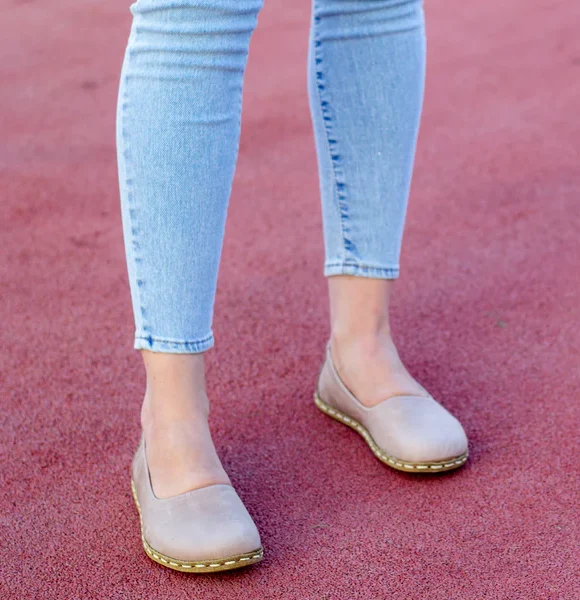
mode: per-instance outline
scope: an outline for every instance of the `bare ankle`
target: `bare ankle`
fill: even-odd
[[[392,337],[390,328],[388,323],[375,331],[370,332],[360,331],[348,331],[332,330],[330,338],[331,346],[344,349],[352,347],[357,348],[366,353],[378,351],[386,342],[392,342]]]
[[[205,393],[193,396],[188,394],[178,395],[165,393],[161,391],[153,394],[148,390],[145,394],[141,409],[141,425],[145,429],[155,426],[167,427],[174,423],[209,422],[209,401]]]
[[[170,497],[185,491],[216,484],[231,484],[221,464],[212,440],[209,424],[209,400],[206,392],[203,354],[173,354],[142,351],[147,375],[147,384],[141,411],[141,422],[147,446],[147,456],[154,493],[160,497]]]
[[[393,284],[393,280],[382,280],[359,277],[343,276],[328,277],[328,282],[332,338],[337,345],[344,346],[353,345],[372,348],[382,338],[390,336],[389,313],[389,305]]]
[[[202,419],[207,420],[209,416],[209,402],[206,391],[205,383],[204,360],[203,354],[181,354],[155,353],[147,351],[141,351],[147,374],[146,390],[141,411],[141,421],[143,426],[149,426],[156,422],[168,422],[181,420]]]

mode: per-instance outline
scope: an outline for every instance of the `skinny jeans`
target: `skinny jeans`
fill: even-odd
[[[132,22],[120,74],[116,119],[116,140],[123,235],[135,325],[134,348],[177,353],[201,353],[214,345],[213,310],[228,206],[239,147],[243,82],[251,36],[264,0],[137,0],[131,4]],[[423,99],[425,68],[425,32],[422,0],[312,0],[307,63],[305,69],[311,119],[316,149],[325,256],[321,269],[324,276],[345,275],[396,280]]]

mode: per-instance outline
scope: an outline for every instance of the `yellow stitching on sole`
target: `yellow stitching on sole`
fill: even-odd
[[[143,547],[147,555],[156,562],[161,562],[167,566],[176,570],[187,569],[203,569],[203,572],[213,572],[231,569],[230,565],[238,563],[244,563],[248,561],[252,561],[251,565],[263,558],[263,550],[249,556],[240,556],[240,558],[229,560],[222,563],[218,563],[207,561],[207,563],[200,563],[178,562],[166,559],[155,552],[145,539],[143,532],[143,524],[140,504],[138,500],[135,486],[133,480],[131,480],[131,488],[133,497],[139,514],[141,533],[141,538]]]
[[[456,460],[449,462],[444,462],[433,464],[403,463],[388,455],[383,452],[376,443],[366,428],[352,418],[335,409],[328,405],[319,397],[317,392],[314,393],[314,399],[316,406],[324,413],[334,418],[340,422],[350,427],[359,433],[367,443],[374,454],[384,463],[389,465],[398,470],[406,471],[413,470],[437,471],[454,469],[465,463],[468,457],[467,452]]]

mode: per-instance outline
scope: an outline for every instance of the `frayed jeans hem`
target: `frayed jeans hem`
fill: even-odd
[[[213,347],[214,343],[214,337],[212,332],[201,339],[185,341],[162,339],[151,335],[143,336],[135,336],[134,343],[134,349],[140,350],[144,349],[155,352],[175,353],[179,354],[190,353],[201,353]]]

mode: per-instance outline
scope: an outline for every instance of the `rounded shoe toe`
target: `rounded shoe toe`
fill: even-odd
[[[450,415],[448,422],[440,425],[437,429],[417,427],[407,433],[406,439],[401,441],[401,445],[405,445],[405,456],[400,456],[411,463],[435,463],[458,458],[467,452],[468,444],[466,435],[459,421]]]
[[[261,547],[260,535],[254,522],[232,486],[221,484],[206,487],[166,499],[161,499],[155,518],[148,519],[149,526],[143,530],[147,543],[156,551],[174,559],[186,562],[204,561],[222,559],[256,551]]]
[[[400,396],[392,398],[385,403],[383,411],[390,413],[382,415],[382,419],[373,419],[374,423],[380,424],[372,433],[376,441],[389,455],[412,464],[436,463],[461,457],[468,451],[468,440],[461,423],[447,410],[432,398]]]

